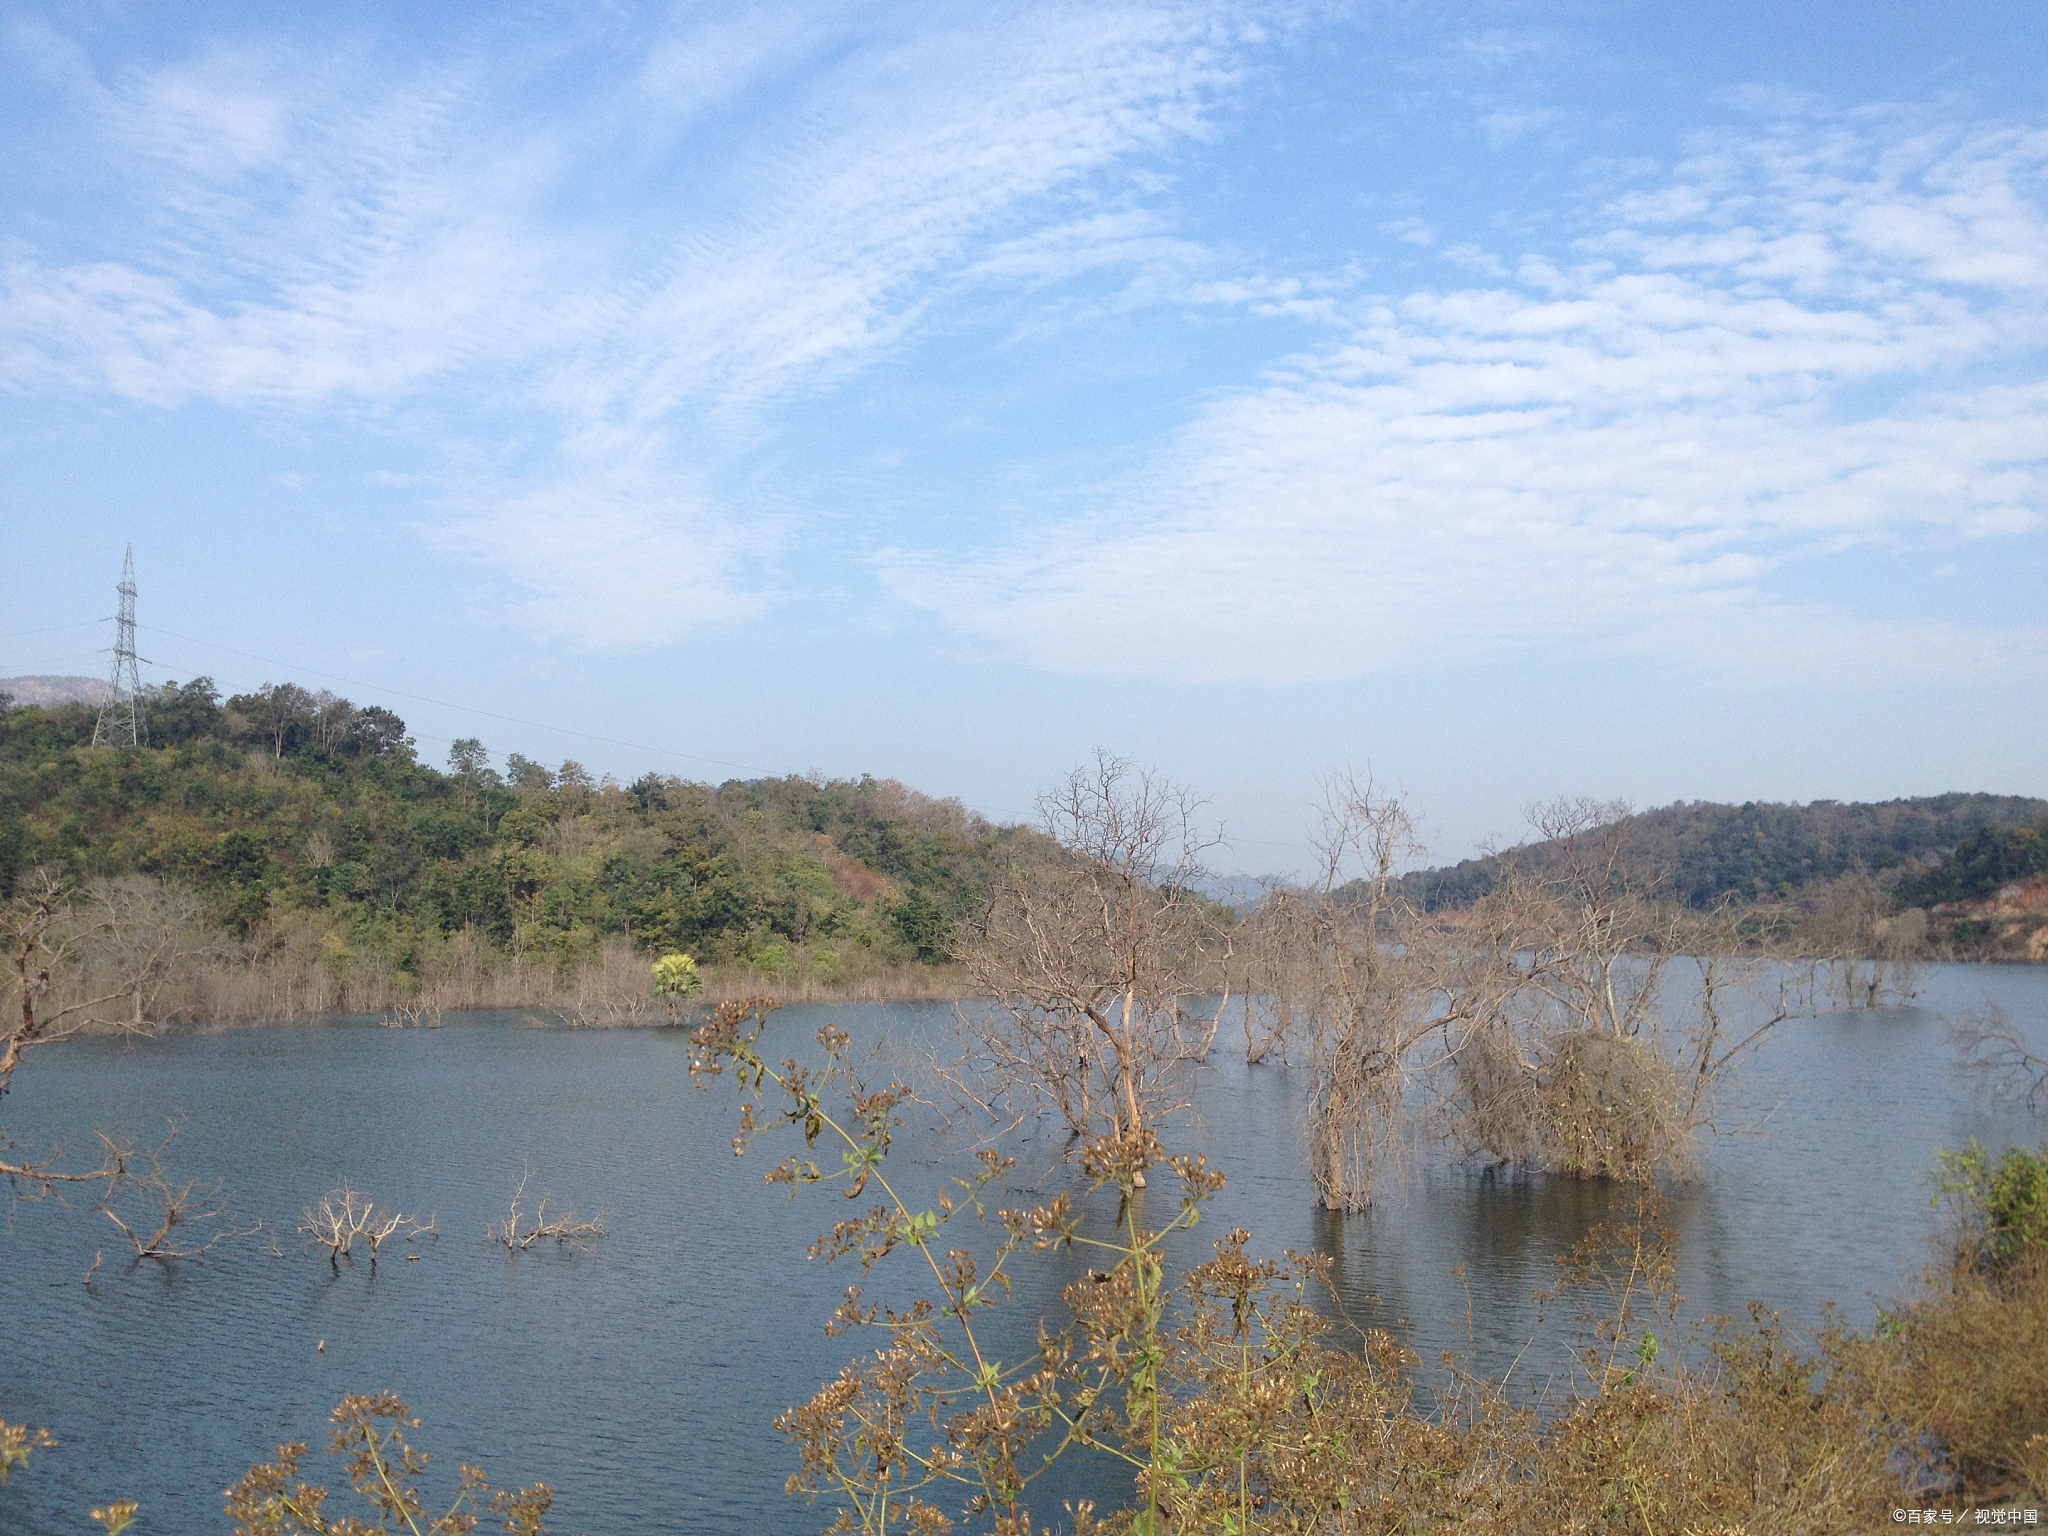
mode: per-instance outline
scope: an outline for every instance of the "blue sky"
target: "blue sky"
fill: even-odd
[[[294,679],[399,709],[436,762],[454,736],[615,773],[876,772],[1011,818],[1097,744],[1147,761],[1207,792],[1241,872],[1292,868],[1320,775],[1349,765],[1409,794],[1439,859],[1518,831],[1523,804],[1561,791],[1666,800],[1876,798],[1965,788],[2048,794],[2048,26],[2037,4],[893,5],[419,8],[8,4],[0,12],[0,673],[99,672],[122,545],[135,545],[149,678]]]

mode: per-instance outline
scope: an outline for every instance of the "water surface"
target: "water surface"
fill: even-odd
[[[96,1125],[144,1138],[168,1116],[182,1121],[172,1166],[227,1182],[237,1212],[267,1229],[196,1264],[136,1266],[122,1259],[118,1233],[89,1209],[18,1205],[0,1236],[0,1414],[53,1427],[62,1443],[0,1493],[0,1530],[33,1536],[89,1530],[85,1509],[123,1494],[143,1501],[140,1534],[223,1532],[219,1491],[282,1440],[313,1440],[312,1471],[330,1477],[323,1421],[342,1393],[392,1388],[426,1421],[418,1438],[444,1468],[476,1460],[501,1479],[552,1483],[560,1531],[806,1532],[830,1518],[779,1493],[796,1460],[769,1421],[839,1370],[859,1341],[825,1339],[820,1326],[853,1274],[804,1260],[808,1238],[845,1206],[810,1194],[793,1208],[760,1180],[780,1150],[733,1158],[731,1093],[690,1086],[685,1039],[667,1030],[571,1034],[513,1015],[471,1015],[432,1032],[332,1021],[47,1049],[17,1077],[6,1125],[21,1144],[87,1149]],[[1994,1147],[2048,1136],[2040,1118],[1985,1102],[1953,1074],[1938,1015],[1994,997],[2048,1050],[2048,970],[1936,966],[1917,1006],[1789,1023],[1752,1062],[1732,1118],[1763,1122],[1760,1134],[1714,1142],[1701,1180],[1671,1192],[1689,1312],[1735,1314],[1758,1300],[1810,1325],[1830,1299],[1866,1324],[1875,1301],[1911,1285],[1936,1227],[1926,1176],[1936,1147],[1976,1137]],[[1230,1060],[1226,1033],[1183,1138],[1231,1176],[1208,1225],[1181,1245],[1188,1260],[1231,1223],[1253,1228],[1258,1251],[1318,1248],[1333,1255],[1343,1307],[1362,1320],[1405,1323],[1424,1359],[1455,1347],[1536,1387],[1566,1365],[1559,1327],[1538,1325],[1531,1294],[1553,1278],[1553,1260],[1604,1214],[1610,1191],[1594,1183],[1506,1176],[1425,1158],[1402,1194],[1362,1217],[1319,1212],[1301,1148],[1298,1075]],[[441,1235],[419,1261],[332,1267],[290,1234],[303,1204],[345,1179],[404,1209],[436,1214]],[[605,1209],[612,1233],[589,1252],[506,1254],[478,1240],[525,1170],[560,1202]],[[772,1026],[793,1047],[828,1018],[866,1038],[945,1028],[947,1005],[791,1007]],[[1077,1261],[1025,1265],[995,1346],[1019,1356]],[[1051,1136],[1024,1139],[1012,1198],[1042,1198],[1068,1181]],[[913,1136],[898,1151],[906,1191],[937,1187],[942,1151]],[[1079,1470],[1047,1498],[1114,1490],[1114,1478]]]

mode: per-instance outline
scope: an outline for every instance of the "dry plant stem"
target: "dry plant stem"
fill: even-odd
[[[99,1209],[129,1243],[137,1260],[166,1261],[201,1258],[224,1241],[255,1234],[259,1226],[239,1227],[228,1215],[228,1197],[219,1181],[206,1186],[195,1180],[175,1185],[164,1170],[164,1155],[180,1129],[174,1121],[156,1146],[139,1150],[125,1140],[102,1131],[95,1132],[107,1153],[108,1180]],[[143,1214],[133,1225],[116,1207],[124,1198],[139,1204]]]
[[[740,1153],[763,1127],[757,1114],[771,1085],[788,1098],[775,1123],[801,1128],[809,1149],[824,1135],[841,1148],[841,1169],[829,1175],[798,1153],[768,1175],[793,1187],[843,1180],[852,1199],[872,1185],[887,1199],[864,1216],[840,1222],[811,1246],[815,1258],[859,1257],[864,1274],[904,1243],[920,1249],[940,1297],[899,1311],[863,1306],[854,1286],[827,1331],[867,1325],[881,1329],[890,1344],[776,1422],[803,1452],[803,1470],[790,1481],[791,1493],[835,1493],[848,1502],[835,1529],[880,1533],[898,1525],[935,1532],[950,1523],[923,1495],[948,1484],[968,1493],[968,1512],[992,1514],[998,1531],[1030,1528],[1020,1502],[1027,1487],[1074,1446],[1096,1447],[1141,1470],[1156,1460],[1164,1427],[1157,1335],[1166,1300],[1162,1246],[1168,1233],[1194,1224],[1199,1206],[1222,1182],[1196,1159],[1172,1160],[1183,1186],[1180,1211],[1162,1231],[1143,1226],[1139,1179],[1161,1151],[1151,1130],[1090,1140],[1082,1164],[1097,1186],[1117,1185],[1119,1241],[1087,1238],[1068,1195],[1034,1211],[997,1211],[1004,1236],[986,1268],[965,1248],[936,1253],[937,1230],[968,1208],[987,1219],[979,1191],[1015,1163],[984,1147],[975,1178],[954,1180],[961,1197],[942,1196],[935,1210],[913,1211],[882,1166],[905,1088],[866,1092],[845,1069],[846,1035],[827,1026],[819,1034],[828,1066],[770,1068],[754,1047],[770,1005],[724,1006],[693,1036],[693,1073],[701,1083],[732,1069],[742,1089]],[[1116,1267],[1067,1288],[1074,1324],[1058,1334],[1042,1333],[1036,1359],[1008,1367],[987,1357],[973,1319],[1009,1287],[1007,1263],[1027,1243],[1033,1250],[1091,1247],[1117,1255]],[[944,1433],[944,1441],[921,1453],[908,1439],[919,1420]],[[846,1120],[826,1109],[827,1092],[849,1100]],[[960,1343],[949,1343],[945,1330],[957,1325]]]
[[[12,994],[0,1016],[0,1098],[9,1091],[15,1073],[32,1050],[70,1038],[95,1023],[135,1032],[147,1032],[147,1005],[189,947],[189,936],[196,906],[187,896],[166,892],[147,881],[102,882],[80,912],[76,891],[50,870],[38,869],[25,878],[23,891],[0,910],[0,942],[6,947]],[[118,1158],[86,1171],[59,1171],[56,1152],[41,1158],[0,1157],[0,1172],[20,1198],[35,1200],[58,1196],[65,1186],[101,1184],[104,1200],[112,1198],[121,1169]],[[93,949],[116,980],[112,986],[91,995],[62,999],[58,991],[79,970],[87,949]],[[126,1010],[104,1014],[107,1005],[125,1001]]]
[[[1816,963],[1728,955],[1735,920],[1724,911],[1701,922],[1632,877],[1625,853],[1630,819],[1625,805],[1566,799],[1535,808],[1531,819],[1554,851],[1546,869],[1531,873],[1508,859],[1497,887],[1474,906],[1465,925],[1447,939],[1454,960],[1439,1092],[1446,1136],[1471,1153],[1578,1176],[1643,1180],[1659,1173],[1689,1175],[1699,1134],[1717,1130],[1715,1092],[1732,1067],[1786,1021],[1825,1007]],[[1757,1011],[1732,1039],[1724,1008],[1731,992],[1750,1000]],[[1679,957],[1690,955],[1696,978],[1685,986]]]
[[[1324,1206],[1358,1211],[1369,1205],[1383,1176],[1397,1169],[1410,1127],[1414,1050],[1433,1035],[1446,1035],[1459,1016],[1446,947],[1395,877],[1399,864],[1419,850],[1412,821],[1401,801],[1377,796],[1372,785],[1346,773],[1326,782],[1322,824],[1314,839],[1319,855],[1318,875],[1307,889],[1271,888],[1247,922],[1248,986],[1266,998],[1262,1038],[1250,1006],[1246,1011],[1247,1061],[1258,1062],[1276,1048],[1296,1053],[1309,1070],[1309,1138],[1311,1171]]]
[[[27,877],[25,892],[6,905],[3,929],[16,996],[4,1022],[0,1022],[0,1096],[7,1092],[16,1069],[32,1049],[69,1038],[92,1022],[113,1022],[140,1029],[142,980],[132,976],[120,987],[100,995],[59,1004],[49,998],[61,975],[77,963],[81,939],[60,926],[71,910],[73,891],[54,873],[40,868]],[[105,1005],[125,999],[134,1000],[129,1019],[101,1020],[98,1013]]]
[[[57,1197],[61,1202],[63,1189],[70,1186],[109,1183],[118,1171],[110,1164],[84,1171],[60,1171],[54,1166],[62,1155],[61,1150],[41,1159],[16,1161],[0,1156],[0,1176],[9,1182],[17,1198],[28,1202]]]
[[[404,1403],[388,1392],[367,1396],[348,1396],[334,1411],[330,1450],[345,1461],[352,1488],[377,1512],[375,1525],[350,1518],[330,1519],[324,1511],[330,1490],[299,1478],[299,1464],[308,1449],[302,1441],[278,1447],[276,1461],[258,1464],[227,1492],[224,1513],[234,1522],[235,1536],[367,1536],[371,1532],[403,1532],[413,1536],[459,1536],[474,1529],[484,1514],[497,1519],[512,1536],[541,1536],[554,1493],[545,1483],[520,1490],[493,1490],[482,1468],[461,1463],[456,1496],[442,1515],[429,1516],[418,1483],[431,1458],[407,1444],[405,1430],[419,1427]]]
[[[1207,1056],[1229,1000],[1231,947],[1219,909],[1196,894],[1207,837],[1197,826],[1198,803],[1186,791],[1105,752],[1039,803],[1044,829],[1057,846],[1052,852],[1020,853],[1005,869],[981,918],[961,930],[958,957],[996,1009],[968,1018],[998,1087],[1042,1101],[1060,1115],[1072,1138],[1137,1133],[1186,1102],[1188,1065]],[[1194,1011],[1192,998],[1222,993],[1215,1010]]]
[[[879,1326],[890,1344],[778,1420],[804,1457],[791,1493],[840,1495],[839,1532],[942,1532],[953,1522],[922,1496],[947,1484],[973,1493],[966,1508],[1002,1536],[1033,1531],[1021,1493],[1065,1449],[1100,1448],[1136,1472],[1138,1507],[1101,1517],[1087,1504],[1071,1510],[1075,1535],[1358,1536],[1441,1530],[1508,1536],[1539,1530],[1638,1536],[1852,1536],[1941,1485],[1901,1486],[1899,1468],[1933,1463],[1962,1511],[2048,1485],[2048,1254],[1987,1273],[1967,1261],[1866,1336],[1827,1326],[1810,1354],[1791,1348],[1780,1321],[1759,1309],[1748,1331],[1720,1326],[1706,1362],[1664,1345],[1679,1311],[1672,1243],[1654,1187],[1643,1184],[1562,1263],[1548,1299],[1577,1305],[1574,1390],[1541,1413],[1452,1357],[1442,1386],[1422,1389],[1415,1356],[1382,1330],[1360,1329],[1354,1348],[1333,1347],[1331,1318],[1308,1302],[1309,1287],[1328,1285],[1327,1257],[1252,1260],[1237,1230],[1183,1281],[1177,1327],[1168,1330],[1160,1235],[1145,1228],[1134,1174],[1159,1153],[1149,1133],[1092,1139],[1082,1157],[1092,1179],[1118,1187],[1117,1239],[1084,1237],[1066,1197],[1035,1212],[997,1212],[1007,1235],[997,1266],[1019,1247],[1098,1247],[1118,1261],[1066,1287],[1067,1327],[1042,1326],[1035,1360],[961,1383],[981,1359],[938,1335],[984,1306],[965,1252],[934,1261],[929,1239],[967,1201],[916,1214],[885,1181],[887,1204],[837,1226],[813,1254],[859,1256],[865,1269],[907,1241],[926,1249],[943,1305],[880,1313],[851,1288],[833,1326]],[[827,1066],[769,1071],[754,1047],[767,1009],[724,1009],[693,1038],[699,1081],[732,1069],[743,1085],[740,1151],[766,1125],[757,1113],[771,1088],[788,1096],[771,1121],[843,1149],[839,1178],[863,1187],[878,1177],[898,1090],[870,1094],[844,1072],[845,1036],[823,1030]],[[1179,1159],[1185,1226],[1221,1176]],[[828,1180],[801,1152],[770,1175],[793,1186]],[[826,1095],[853,1100],[851,1116],[823,1113]],[[908,1442],[927,1423],[936,1441],[927,1452]],[[984,1169],[1007,1166],[984,1148]]]

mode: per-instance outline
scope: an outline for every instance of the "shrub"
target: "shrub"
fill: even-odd
[[[1994,1275],[2010,1272],[2035,1255],[2048,1253],[2048,1144],[2037,1150],[2014,1146],[1995,1162],[1973,1138],[1964,1150],[1937,1149],[1937,1202],[1948,1198],[1957,1212],[1959,1254]]]

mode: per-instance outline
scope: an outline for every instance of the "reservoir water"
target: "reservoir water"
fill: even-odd
[[[134,1265],[114,1228],[86,1205],[16,1204],[0,1229],[0,1417],[52,1427],[61,1443],[0,1491],[0,1531],[28,1536],[87,1531],[86,1509],[124,1495],[141,1500],[138,1536],[225,1531],[220,1491],[283,1440],[312,1441],[309,1474],[342,1482],[324,1448],[326,1416],[343,1393],[393,1389],[413,1407],[439,1474],[468,1459],[504,1482],[546,1480],[559,1491],[551,1529],[578,1532],[816,1532],[831,1515],[781,1495],[796,1459],[769,1421],[835,1373],[863,1342],[824,1337],[822,1323],[854,1274],[804,1259],[809,1238],[845,1206],[814,1191],[792,1206],[761,1177],[784,1153],[770,1142],[735,1160],[732,1092],[691,1086],[686,1039],[672,1030],[569,1032],[516,1015],[478,1014],[428,1032],[343,1020],[51,1047],[18,1074],[4,1123],[19,1146],[88,1152],[96,1125],[142,1140],[174,1118],[173,1172],[226,1183],[236,1215],[265,1228],[194,1263]],[[1757,1300],[1809,1326],[1829,1300],[1867,1327],[1876,1301],[1910,1287],[1938,1228],[1927,1176],[1936,1147],[2048,1139],[2044,1117],[1986,1100],[1955,1072],[1939,1016],[1994,1000],[2048,1054],[2048,969],[1933,967],[1916,1005],[1788,1023],[1752,1060],[1728,1118],[1759,1128],[1709,1145],[1702,1178],[1669,1191],[1688,1315],[1737,1314]],[[1537,1388],[1566,1361],[1561,1324],[1538,1322],[1532,1296],[1611,1196],[1601,1184],[1502,1175],[1424,1158],[1401,1193],[1363,1217],[1319,1212],[1301,1146],[1300,1076],[1232,1060],[1226,1031],[1178,1139],[1230,1175],[1209,1222],[1177,1251],[1193,1259],[1229,1224],[1251,1227],[1257,1252],[1318,1248],[1331,1254],[1346,1311],[1406,1331],[1426,1361],[1454,1347]],[[292,1233],[303,1205],[345,1180],[389,1204],[438,1217],[439,1239],[378,1264],[331,1265]],[[610,1234],[588,1251],[508,1254],[479,1240],[528,1168],[531,1190],[606,1216]],[[778,1013],[770,1043],[796,1051],[827,1018],[865,1038],[947,1028],[948,1005],[816,1006]],[[1000,1347],[1019,1356],[1075,1265],[1027,1261],[995,1328]],[[1022,1140],[1010,1201],[1036,1203],[1071,1180],[1050,1134]],[[935,1193],[951,1153],[913,1134],[892,1160],[900,1186]],[[1079,1467],[1044,1502],[1116,1486]]]

